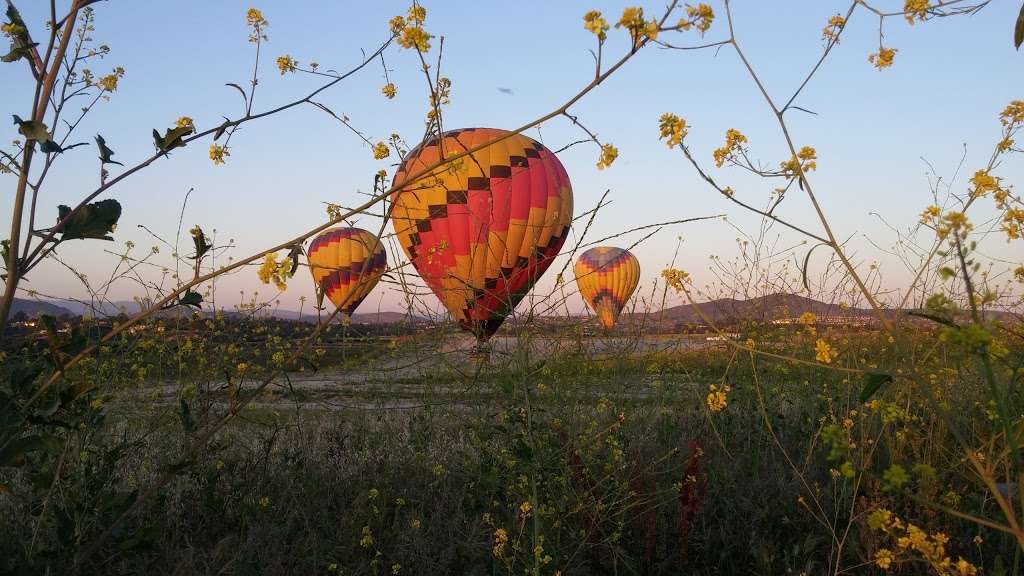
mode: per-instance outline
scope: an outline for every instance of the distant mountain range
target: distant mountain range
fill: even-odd
[[[12,307],[10,313],[12,317],[22,313],[31,318],[36,318],[42,315],[50,315],[55,317],[66,316],[75,316],[79,315],[65,307],[50,302],[16,298],[12,301]]]
[[[870,323],[874,316],[870,309],[841,306],[837,303],[827,303],[794,294],[777,293],[743,300],[730,298],[723,298],[697,304],[698,312],[691,305],[686,304],[648,313],[625,313],[620,320],[635,323],[643,321],[649,324],[705,324],[702,314],[714,323],[724,325],[743,322],[790,322],[811,311],[821,322],[858,323]],[[95,316],[115,316],[121,313],[132,314],[142,309],[140,303],[133,301],[109,302],[95,308],[76,301],[51,302],[15,298],[12,315],[22,311],[29,317],[36,317],[42,314],[80,316],[87,314]],[[400,312],[382,311],[353,314],[352,322],[358,324],[380,324],[425,323],[425,319]],[[295,310],[266,310],[259,314],[284,320],[299,320],[307,322],[317,322],[316,310],[305,311],[300,315]],[[989,316],[1009,320],[1015,318],[1013,314],[1002,312],[991,312]],[[159,313],[163,315],[176,315],[182,313],[184,309],[174,309]],[[245,314],[232,310],[224,310],[229,317]],[[891,308],[885,312],[894,315],[902,312]],[[558,317],[548,319],[558,322]]]
[[[72,300],[56,302],[41,300],[15,298],[12,307],[11,316],[15,315],[20,311],[32,319],[45,314],[57,317],[64,316],[79,316],[112,317],[124,313],[130,315],[138,312],[149,302],[123,301],[104,302],[92,305]],[[358,324],[398,324],[404,322],[424,322],[421,318],[410,316],[406,313],[383,311],[368,313],[357,313],[352,316],[352,322]],[[301,316],[296,310],[274,310],[259,313],[283,320],[299,320],[312,323],[317,321],[316,311],[304,311]],[[173,309],[160,312],[160,316],[173,316],[181,313],[185,309]],[[239,316],[243,313],[232,310],[223,312],[228,316]]]
[[[695,306],[714,323],[722,323],[759,321],[764,322],[799,318],[803,313],[810,312],[819,318],[863,318],[872,316],[872,310],[849,307],[843,307],[838,304],[830,304],[794,294],[779,293],[743,300],[725,298],[699,303]],[[652,318],[678,323],[701,324],[705,322],[699,313],[689,303],[649,313]]]

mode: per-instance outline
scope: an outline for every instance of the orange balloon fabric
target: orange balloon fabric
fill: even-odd
[[[579,257],[574,267],[574,272],[580,292],[585,302],[597,315],[603,326],[610,328],[614,326],[620,313],[638,284],[640,272],[639,263],[635,256],[627,250],[613,247],[596,247],[588,250]]]
[[[432,137],[408,153],[394,177],[395,187],[402,187],[393,194],[392,224],[399,242],[414,267],[463,329],[472,332],[481,343],[491,336],[550,265],[566,239],[572,217],[572,188],[566,171],[553,152],[527,136],[513,135],[495,143],[509,132],[490,128],[467,128],[444,133],[441,138]],[[420,174],[443,159],[489,143],[480,150],[451,161],[425,174]]]
[[[346,227],[336,227],[324,231],[313,240],[307,252],[308,261],[313,278],[333,304],[345,314],[350,316],[377,283],[387,267],[386,253],[382,242],[373,234],[363,229]]]

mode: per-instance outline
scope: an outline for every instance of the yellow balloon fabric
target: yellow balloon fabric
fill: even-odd
[[[638,284],[640,272],[638,261],[633,254],[624,249],[612,247],[595,247],[583,253],[578,259],[574,267],[575,277],[581,294],[585,302],[598,317],[603,326],[610,328],[614,326],[620,313]]]
[[[349,317],[377,283],[387,267],[386,253],[382,242],[370,232],[358,228],[338,227],[325,230],[313,240],[307,252],[308,261],[313,278],[333,304]]]

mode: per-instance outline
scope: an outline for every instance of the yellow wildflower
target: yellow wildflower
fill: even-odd
[[[225,157],[230,156],[230,152],[226,146],[222,146],[214,143],[210,145],[209,156],[215,165],[220,165],[225,163]]]
[[[930,5],[929,0],[905,0],[904,11],[906,20],[912,25],[915,23],[915,19],[922,21],[926,19]]]
[[[810,326],[813,326],[817,321],[816,315],[812,312],[808,311],[802,314],[798,319],[799,323]]]
[[[495,530],[494,537],[494,544],[492,552],[497,557],[502,557],[504,553],[508,540],[508,536],[507,531],[503,528],[499,528]]]
[[[519,508],[519,514],[521,518],[527,518],[531,515],[532,507],[531,503],[527,500],[528,501],[523,501]]]
[[[1005,126],[1024,123],[1024,100],[1014,100],[1001,112],[1000,117],[1001,123]]]
[[[591,10],[584,15],[584,28],[597,36],[600,42],[603,42],[606,38],[606,33],[609,28],[610,27],[600,11],[595,10]]]
[[[920,214],[920,223],[925,224],[931,223],[940,216],[941,212],[940,207],[934,205],[930,205]]]
[[[660,139],[667,139],[666,144],[670,149],[680,144],[683,139],[687,134],[687,129],[686,121],[675,114],[669,113],[663,113],[659,119]]]
[[[744,150],[744,146],[748,141],[747,137],[735,129],[731,128],[726,131],[725,144],[712,152],[716,167],[721,168],[727,160],[735,162],[736,158],[736,154]]]
[[[602,170],[607,167],[612,165],[617,158],[618,154],[617,148],[611,144],[605,144],[601,146],[601,154],[599,160],[596,165],[599,170]]]
[[[828,342],[822,339],[817,339],[815,346],[815,352],[816,350],[815,359],[819,362],[825,363],[827,364],[832,362],[837,355],[837,353]]]
[[[116,67],[112,73],[102,77],[99,80],[96,84],[103,90],[109,92],[115,92],[117,89],[118,81],[124,74],[124,69],[121,67]]]
[[[899,49],[892,48],[880,47],[879,52],[870,54],[867,60],[880,70],[892,66],[895,54]]]
[[[664,279],[668,287],[679,293],[684,290],[684,285],[689,282],[689,275],[684,271],[672,268],[669,268],[662,271],[661,275]]]
[[[386,144],[382,141],[373,146],[373,154],[374,158],[379,160],[386,158],[390,155],[390,150]]]
[[[252,27],[264,26],[268,23],[264,18],[260,10],[255,8],[248,8],[247,13],[246,20],[248,25]]]
[[[710,5],[704,3],[700,3],[696,6],[687,6],[686,9],[688,19],[685,18],[680,20],[677,25],[681,30],[688,30],[693,26],[703,35],[710,27],[714,19],[714,12]]]
[[[260,10],[253,8],[248,8],[246,16],[246,20],[247,24],[251,29],[249,41],[253,43],[257,43],[261,40],[267,40],[267,36],[263,30],[270,24],[263,16]]]
[[[627,7],[623,11],[619,21],[615,25],[616,28],[625,27],[629,32],[633,42],[634,46],[643,41],[648,39],[653,40],[657,37],[658,31],[658,24],[656,20],[649,21],[644,20],[643,9],[639,7]]]
[[[876,551],[875,558],[875,564],[883,570],[887,570],[891,567],[894,557],[891,550],[883,548]]]
[[[393,99],[396,95],[396,88],[393,83],[389,83],[383,86],[381,90],[384,96],[389,99]]]
[[[837,14],[829,18],[826,26],[822,32],[822,39],[828,42],[833,42],[838,43],[841,31],[846,26],[846,18],[838,14]]]
[[[720,412],[726,408],[727,404],[727,396],[731,389],[729,385],[723,385],[720,387],[712,383],[709,387],[709,393],[706,398],[706,403],[710,411],[715,413]]]
[[[299,62],[288,55],[278,56],[276,60],[276,64],[281,74],[283,75],[287,73],[296,71]]]
[[[273,283],[280,290],[286,290],[287,287],[286,280],[291,277],[291,264],[286,258],[283,262],[278,262],[276,253],[269,253],[264,256],[264,261],[257,273],[260,280],[265,284]]]
[[[400,16],[394,16],[389,22],[389,27],[393,35],[399,35],[404,28],[406,24],[404,17]]]
[[[408,21],[418,24],[422,24],[425,20],[426,14],[426,9],[422,5],[414,4],[409,8],[408,13]]]
[[[374,539],[371,530],[369,526],[364,526],[362,529],[362,536],[360,540],[360,546],[364,548],[370,548],[374,543]]]
[[[970,193],[973,198],[984,196],[991,192],[1000,189],[1000,178],[990,175],[987,170],[979,170],[969,179],[974,188]]]

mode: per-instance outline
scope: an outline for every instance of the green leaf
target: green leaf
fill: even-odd
[[[1024,4],[1022,4],[1021,9],[1016,22],[1014,40],[1015,48],[1019,50],[1020,46],[1024,43]]]
[[[93,239],[114,240],[109,234],[114,230],[121,214],[121,206],[116,200],[108,199],[97,202],[87,204],[66,222],[61,228],[62,236],[61,241],[73,239]],[[64,220],[71,212],[70,208],[61,204],[58,208],[60,221]]]
[[[864,373],[864,383],[860,395],[860,402],[865,403],[884,385],[892,381],[893,377],[889,374],[873,372]]]
[[[301,243],[292,246],[288,256],[292,261],[292,265],[290,271],[290,275],[294,275],[297,270],[299,266],[299,257],[303,252]]]
[[[193,306],[197,308],[201,308],[201,304],[203,300],[202,295],[196,292],[189,290],[179,299],[179,304],[189,306]]]
[[[190,259],[197,260],[202,258],[213,247],[207,242],[207,238],[200,227],[197,224],[193,230],[192,234],[195,250],[194,255],[187,257]]]
[[[115,164],[120,166],[124,166],[121,162],[114,161],[110,158],[114,155],[114,151],[112,150],[106,145],[105,140],[101,135],[97,134],[95,140],[99,149],[101,164]]]
[[[12,115],[14,123],[18,125],[18,132],[24,136],[28,140],[33,140],[45,143],[52,139],[44,124],[39,121],[23,120],[17,115]]]
[[[61,147],[61,145],[52,140],[47,140],[41,143],[40,149],[42,152],[47,154],[52,153],[62,153],[77,147],[87,145],[86,142],[77,143],[66,147]]]
[[[184,146],[185,144],[182,139],[186,136],[194,132],[193,126],[187,126],[170,128],[165,131],[165,135],[161,137],[156,129],[152,130],[155,144],[160,151],[165,152],[175,148]]]
[[[11,3],[8,3],[6,14],[9,21],[7,34],[11,40],[10,51],[4,56],[0,60],[6,63],[14,62],[22,58],[29,58],[32,53],[32,49],[39,44],[30,42],[27,28],[18,11]]]
[[[32,452],[43,451],[54,453],[61,450],[60,442],[53,436],[34,435],[19,438],[11,441],[0,452],[0,466],[8,466],[17,467],[24,464],[26,455]]]

